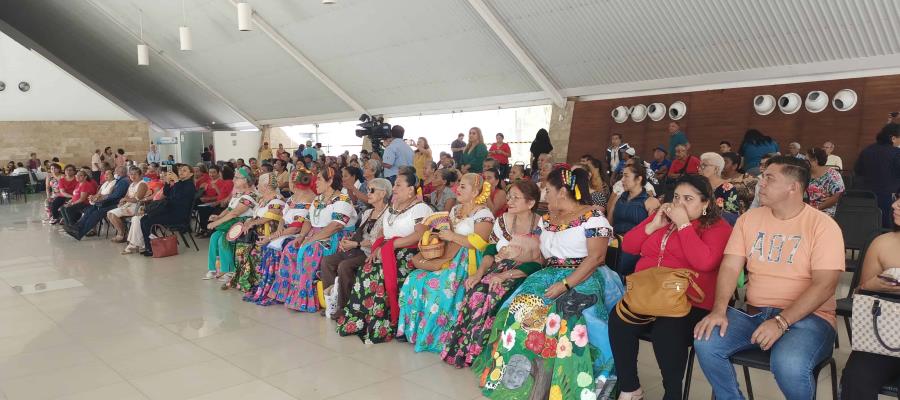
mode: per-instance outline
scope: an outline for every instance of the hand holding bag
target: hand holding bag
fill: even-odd
[[[700,274],[689,269],[681,268],[668,268],[661,265],[663,256],[668,239],[676,229],[672,225],[663,238],[660,247],[660,253],[657,266],[626,276],[626,291],[622,299],[616,305],[616,312],[620,319],[626,323],[642,325],[652,322],[658,317],[682,317],[688,314],[692,306],[690,302],[701,303],[705,297],[704,291],[693,280]],[[694,296],[688,293],[688,288],[693,288],[699,296]]]
[[[853,335],[852,350],[895,357],[900,357],[900,298],[890,294],[863,290],[859,290],[853,295],[852,322],[852,331]]]
[[[154,258],[159,258],[173,256],[178,254],[178,240],[174,232],[162,225],[156,225],[151,226],[151,232],[157,237],[150,239],[151,250]]]

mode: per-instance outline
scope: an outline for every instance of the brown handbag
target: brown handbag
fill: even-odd
[[[681,268],[670,268],[661,266],[662,259],[668,238],[676,230],[672,226],[662,239],[660,253],[657,266],[626,276],[625,295],[616,305],[616,312],[620,319],[626,323],[642,325],[652,322],[658,317],[682,317],[688,314],[692,306],[690,302],[701,303],[705,297],[704,291],[693,280],[700,274],[689,269]],[[688,288],[693,288],[699,296],[694,296],[688,293]]]
[[[178,240],[173,231],[159,224],[151,226],[151,230],[157,237],[150,239],[150,246],[153,254],[153,258],[159,258],[173,256],[178,254]]]

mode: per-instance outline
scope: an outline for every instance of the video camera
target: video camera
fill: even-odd
[[[373,150],[380,155],[383,155],[382,140],[391,137],[391,124],[385,123],[383,115],[375,115],[371,116],[367,114],[362,114],[358,120],[362,123],[358,124],[359,129],[356,130],[356,136],[361,138],[367,136],[370,138]]]

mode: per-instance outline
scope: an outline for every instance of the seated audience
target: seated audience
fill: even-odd
[[[724,168],[725,162],[724,158],[718,153],[709,152],[701,155],[700,174],[708,179],[714,190],[714,204],[724,211],[726,220],[733,221],[748,208],[747,204],[743,203],[735,186],[721,176]]]
[[[433,162],[425,163],[425,170],[423,176],[425,177],[422,181],[422,196],[429,197],[432,192],[434,192],[434,186],[433,182],[435,173],[437,170],[437,163]]]
[[[792,142],[788,144],[788,149],[789,153],[787,155],[798,159],[805,160],[808,158],[802,152],[802,148],[800,144],[796,142]]]
[[[810,163],[811,178],[806,191],[810,205],[815,208],[833,217],[837,209],[837,205],[845,190],[843,179],[839,172],[835,169],[827,166],[827,154],[822,148],[810,148],[807,152],[808,159]]]
[[[615,375],[606,322],[612,309],[624,292],[620,277],[603,265],[612,228],[600,212],[591,208],[588,196],[589,182],[586,170],[557,168],[549,176],[545,191],[551,213],[544,216],[539,224],[541,252],[545,260],[544,268],[529,275],[497,312],[488,345],[475,362],[484,397],[499,399],[578,399],[585,395],[607,399],[615,389]],[[578,383],[562,385],[557,382]]]
[[[787,399],[813,399],[816,386],[811,370],[832,354],[835,338],[835,290],[845,262],[844,245],[840,228],[833,219],[803,202],[803,194],[810,179],[808,163],[791,156],[778,156],[770,159],[760,183],[760,199],[762,207],[747,212],[738,219],[724,252],[725,256],[719,270],[714,303],[710,313],[695,326],[694,345],[699,363],[717,399],[743,399],[730,357],[741,350],[758,349],[770,352],[771,371],[780,390]],[[747,312],[728,307],[745,264],[748,271],[748,283],[746,287]]]
[[[649,332],[656,360],[663,378],[664,399],[681,399],[684,373],[695,324],[707,314],[713,305],[717,273],[732,228],[720,217],[721,209],[716,206],[712,187],[705,177],[688,175],[678,179],[676,184],[672,203],[663,204],[658,211],[625,234],[621,249],[628,253],[641,255],[634,272],[639,272],[655,267],[688,269],[700,274],[694,279],[704,294],[689,289],[691,309],[687,315],[680,317],[658,317],[652,322],[642,325],[630,323],[622,320],[616,312],[609,315],[610,337],[621,392],[620,399],[639,399],[643,394],[637,372],[639,337]]]
[[[590,182],[590,189],[591,205],[602,212],[606,212],[611,191],[606,175],[603,171],[604,169],[601,160],[591,157],[585,160],[588,162],[580,164],[589,172]]]
[[[720,142],[719,147],[719,154],[723,154],[725,153],[732,152],[732,144],[728,141],[724,140]]]
[[[507,211],[507,193],[500,177],[500,171],[496,168],[491,168],[489,169],[485,169],[482,175],[485,181],[490,185],[491,191],[485,205],[491,211],[495,217],[498,217]]]
[[[540,245],[534,232],[541,218],[534,212],[540,195],[537,187],[533,182],[520,180],[511,183],[508,196],[509,211],[495,219],[488,246],[476,272],[468,277],[464,283],[465,293],[460,311],[450,329],[440,339],[444,346],[440,356],[445,362],[458,368],[469,367],[482,351],[487,342],[497,309],[526,277],[541,268]]]
[[[128,171],[128,177],[131,182],[125,196],[119,202],[118,207],[107,212],[107,218],[112,226],[116,229],[117,235],[111,240],[116,243],[122,243],[126,241],[126,233],[123,218],[136,216],[141,201],[147,195],[148,189],[148,185],[141,177],[139,168],[131,167]]]
[[[760,161],[764,155],[778,152],[779,148],[777,142],[770,137],[755,129],[750,129],[745,132],[739,152],[744,161],[743,169],[748,173],[754,176],[759,176]]]
[[[835,147],[834,143],[830,141],[825,141],[822,147],[828,156],[827,155],[826,166],[838,169],[839,170],[843,170],[843,163],[841,158],[835,154],[833,154]]]
[[[429,203],[438,211],[450,211],[457,201],[456,194],[451,188],[456,182],[458,178],[457,172],[452,169],[442,169],[435,172],[432,181],[434,189],[430,196]]]
[[[342,193],[349,196],[350,194],[350,187],[361,191],[367,189],[364,173],[361,169],[348,166],[344,166],[343,168],[339,168],[341,172],[342,185],[343,187]],[[350,200],[359,213],[366,208],[366,204],[364,200],[360,199],[355,202],[351,196]]]
[[[741,157],[738,153],[730,152],[721,154],[726,164],[725,165],[722,173],[722,177],[733,185],[737,191],[739,200],[744,204],[748,206],[753,201],[757,183],[757,179],[751,175],[740,171]]]
[[[9,174],[10,176],[27,175],[29,174],[29,169],[25,168],[25,165],[21,162],[19,162],[15,164],[15,168],[10,171]]]
[[[608,213],[610,222],[613,227],[613,232],[620,237],[625,235],[659,208],[660,202],[655,197],[651,196],[645,187],[647,183],[644,166],[640,163],[636,164],[630,163],[624,168],[621,181],[624,192],[613,196],[614,201]],[[616,269],[621,276],[626,276],[633,272],[639,257],[637,252],[626,252],[620,248],[621,254]]]
[[[509,181],[511,182],[515,182],[519,180],[527,180],[531,181],[530,177],[526,173],[524,164],[513,164],[510,170]]]
[[[675,157],[669,170],[668,175],[671,178],[676,178],[683,175],[690,174],[699,174],[700,159],[688,153],[689,144],[679,144],[675,146]]]
[[[209,180],[207,187],[206,192],[202,194],[199,200],[200,204],[197,208],[201,229],[198,235],[200,237],[209,237],[212,233],[207,227],[210,221],[210,216],[221,213],[227,206],[231,198],[234,185],[234,170],[226,166],[221,169],[215,165],[208,168]]]
[[[416,192],[417,177],[409,172],[399,174],[393,186],[391,204],[382,223],[382,237],[375,240],[370,253],[362,267],[357,270],[355,283],[370,281],[369,285],[354,284],[345,306],[337,319],[337,332],[342,336],[357,335],[364,343],[379,343],[390,341],[397,331],[400,308],[398,297],[399,288],[412,268],[411,260],[418,252],[417,243],[427,229],[421,222],[433,212],[431,208],[417,199]]]
[[[85,209],[84,214],[80,220],[73,226],[66,226],[66,232],[76,240],[80,240],[95,228],[100,221],[106,214],[110,210],[117,207],[119,200],[125,196],[130,182],[127,177],[125,167],[116,167],[114,171],[114,177],[115,183],[113,189],[110,194],[98,199],[93,205]]]
[[[778,155],[778,153],[770,153],[765,155],[760,159],[760,163],[758,167],[760,177],[765,170],[768,160]],[[759,197],[760,186],[758,182],[755,186],[755,190],[752,203],[750,205],[750,209],[752,209],[760,207]]]
[[[900,376],[900,361],[895,357],[858,351],[852,351],[844,368],[841,380],[841,400],[876,399],[882,387],[891,384],[895,384]],[[900,294],[900,284],[883,277],[892,275],[887,270],[899,268],[900,264],[900,254],[897,250],[900,246],[900,197],[892,203],[892,221],[894,225],[894,231],[880,235],[870,244],[865,257],[863,261],[859,288],[864,290],[881,293],[895,297]]]
[[[662,146],[658,146],[654,151],[653,155],[653,159],[650,163],[650,169],[654,174],[658,181],[662,182],[668,174],[668,172],[672,165],[672,161],[668,159],[668,154]]]
[[[319,308],[315,283],[322,258],[335,253],[341,240],[350,234],[356,223],[357,213],[349,201],[349,197],[341,193],[342,183],[337,170],[332,167],[325,167],[318,173],[315,187],[319,194],[309,207],[308,229],[305,236],[295,239],[285,246],[280,258],[278,268],[279,274],[275,283],[278,289],[273,300],[284,304],[287,309],[306,312],[318,312]]]
[[[226,285],[230,283],[235,274],[234,245],[225,238],[225,234],[232,225],[252,217],[258,204],[259,199],[255,189],[254,179],[246,169],[238,168],[234,178],[234,190],[228,202],[228,206],[219,213],[211,215],[207,229],[213,232],[210,238],[208,254],[207,272],[203,280],[217,279]]]
[[[96,193],[98,189],[98,185],[92,181],[90,172],[83,169],[76,172],[76,179],[78,184],[74,190],[72,197],[60,210],[66,227],[70,228],[75,225],[82,216],[84,209],[90,206],[88,198]]]
[[[337,293],[337,312],[330,317],[337,321],[343,314],[343,310],[349,300],[357,271],[371,254],[372,245],[378,238],[382,237],[383,220],[391,198],[392,185],[384,178],[376,178],[369,182],[368,197],[366,203],[373,206],[363,212],[356,229],[352,236],[341,240],[337,253],[322,258],[321,279],[327,293]]]
[[[286,204],[278,189],[278,182],[274,174],[267,173],[260,175],[257,187],[259,191],[259,199],[253,217],[243,221],[243,230],[241,236],[234,245],[234,276],[227,284],[223,285],[222,290],[231,287],[237,288],[243,292],[248,292],[258,285],[260,276],[256,267],[260,263],[261,248],[260,239],[269,238],[278,227],[282,219]],[[252,173],[248,172],[252,178]]]
[[[309,171],[299,166],[292,175],[290,182],[292,194],[287,200],[280,223],[273,233],[259,239],[256,244],[262,248],[256,272],[258,276],[257,284],[248,291],[243,300],[249,302],[253,302],[263,306],[274,304],[275,294],[281,290],[279,286],[275,286],[279,273],[280,260],[285,244],[298,237],[303,238],[309,230],[308,220],[310,205],[316,197],[315,191],[313,189],[315,176]],[[289,282],[281,280],[279,284],[286,284]],[[277,177],[270,178],[277,181]]]
[[[458,204],[452,208],[449,216],[451,228],[438,231],[438,238],[446,243],[443,256],[433,259],[425,259],[421,253],[413,257],[412,266],[416,269],[407,276],[399,295],[400,311],[398,331],[409,342],[415,345],[415,351],[440,352],[443,348],[440,338],[447,330],[451,321],[455,321],[456,312],[461,306],[464,290],[460,290],[464,280],[477,269],[487,244],[494,219],[493,214],[485,205],[490,195],[491,188],[479,174],[467,173],[461,178],[457,193]]]
[[[63,174],[60,173],[60,167],[58,163],[53,163],[51,169],[51,174],[47,179],[47,185],[49,192],[49,196],[47,200],[47,207],[48,223],[55,225],[62,222],[62,216],[59,210],[71,198],[74,191],[78,184],[76,177],[76,168],[70,165],[66,167]]]
[[[153,225],[174,226],[185,226],[189,224],[191,211],[194,201],[195,187],[193,181],[193,170],[188,164],[175,164],[175,172],[167,172],[165,178],[166,182],[162,192],[166,200],[158,211],[143,216],[140,221],[141,234],[146,245],[143,255],[153,257],[149,236]]]
[[[438,165],[438,169],[445,169],[456,168],[453,156],[445,152],[441,152]]]

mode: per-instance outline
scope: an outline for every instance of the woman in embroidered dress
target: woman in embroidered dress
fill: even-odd
[[[324,167],[317,175],[316,186],[320,192],[310,205],[308,223],[310,227],[308,233],[302,238],[298,238],[289,243],[282,252],[279,262],[279,280],[283,282],[287,279],[288,284],[279,286],[275,296],[276,301],[284,303],[287,308],[298,311],[317,312],[319,308],[315,285],[316,278],[322,258],[335,253],[341,240],[354,230],[357,214],[348,196],[341,193],[342,179],[334,167]]]
[[[253,218],[244,221],[242,235],[244,240],[240,240],[235,245],[236,275],[229,284],[223,286],[223,290],[234,286],[245,292],[256,286],[259,277],[256,271],[256,267],[260,260],[260,245],[256,244],[259,238],[269,237],[278,226],[282,218],[282,213],[286,203],[277,189],[277,180],[273,174],[265,173],[260,176],[258,185],[259,197],[258,206],[255,211]]]
[[[416,271],[411,272],[404,283],[400,295],[400,311],[398,335],[402,335],[411,343],[415,344],[415,351],[440,352],[443,348],[440,337],[456,319],[465,293],[461,285],[469,275],[476,272],[492,228],[494,219],[492,212],[484,204],[489,196],[491,188],[479,174],[470,173],[463,175],[458,188],[458,203],[450,212],[451,229],[446,229],[439,232],[440,239],[446,242],[445,257],[426,261],[420,253],[411,260]]]
[[[540,226],[541,251],[545,259],[545,268],[529,276],[497,313],[488,346],[475,363],[486,366],[478,371],[484,395],[493,399],[613,399],[615,388],[614,365],[608,338],[607,320],[610,310],[625,292],[618,275],[602,265],[612,229],[600,211],[592,209],[590,202],[589,180],[587,171],[556,168],[548,177],[545,192],[551,213],[543,217]]]
[[[391,205],[382,221],[382,237],[375,240],[371,252],[364,265],[357,272],[347,305],[338,319],[337,331],[341,336],[356,335],[366,343],[381,343],[391,340],[396,330],[399,313],[398,292],[400,286],[409,272],[409,262],[418,251],[416,246],[426,229],[420,222],[433,213],[432,208],[426,204],[417,200],[416,187],[418,180],[412,172],[406,171],[398,174],[392,190]]]
[[[445,362],[459,368],[468,367],[481,352],[490,332],[497,308],[527,276],[541,268],[540,260],[523,260],[519,258],[528,253],[539,253],[539,249],[531,250],[510,248],[510,242],[515,237],[531,237],[540,219],[538,215],[533,212],[537,205],[540,195],[537,185],[530,181],[519,180],[512,183],[507,198],[508,212],[495,220],[491,236],[491,243],[486,250],[479,269],[464,282],[466,292],[461,309],[454,325],[441,340],[445,347],[440,356]],[[520,254],[512,255],[513,251]]]
[[[290,279],[278,280],[278,267],[284,245],[298,236],[303,237],[309,229],[308,225],[304,228],[308,215],[309,206],[316,196],[312,187],[315,179],[313,174],[301,167],[294,171],[289,182],[292,195],[287,201],[278,227],[271,235],[258,239],[257,244],[262,249],[257,268],[258,285],[244,296],[244,301],[252,302],[266,306],[274,303],[274,293],[278,292],[279,285],[289,285]],[[277,186],[277,179],[273,173],[273,177]]]
[[[254,211],[258,203],[258,198],[255,191],[253,178],[246,171],[241,169],[234,177],[234,191],[226,209],[220,214],[211,216],[207,229],[216,231],[211,235],[208,256],[208,271],[203,279],[208,280],[216,278],[227,285],[234,276],[234,245],[225,238],[225,233],[234,223],[245,220],[253,216]]]

